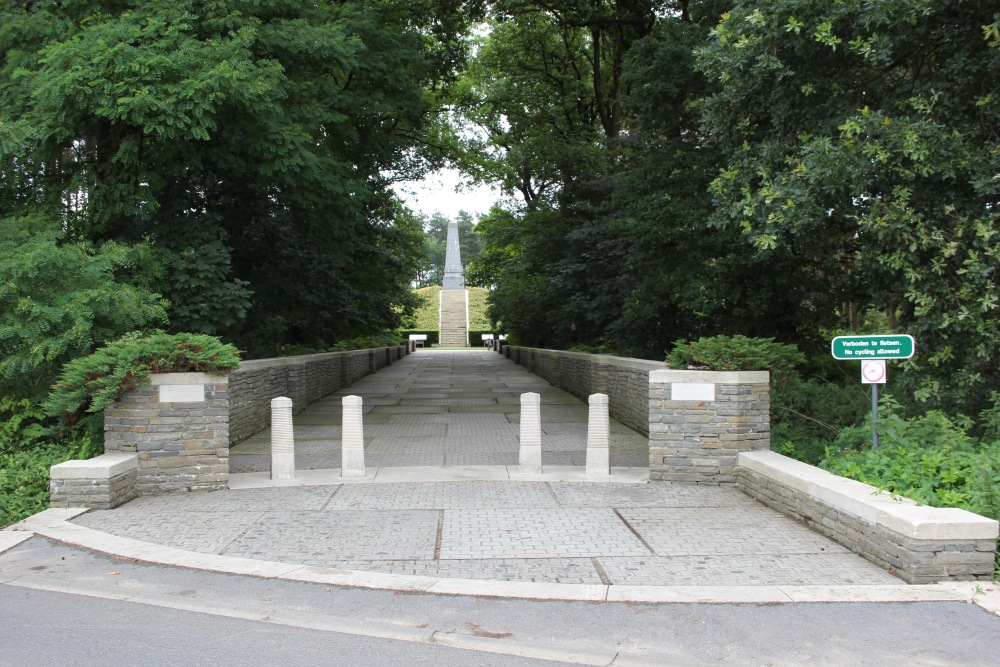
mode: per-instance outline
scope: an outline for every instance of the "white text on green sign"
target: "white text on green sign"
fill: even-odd
[[[907,359],[913,356],[915,349],[914,339],[908,335],[863,335],[861,336],[839,336],[832,341],[831,350],[834,358],[840,360],[854,360],[877,359],[889,360],[896,359]]]

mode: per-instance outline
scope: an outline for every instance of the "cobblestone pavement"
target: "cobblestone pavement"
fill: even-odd
[[[296,469],[333,469],[341,466],[341,399],[348,394],[362,397],[364,409],[365,463],[371,467],[418,466],[514,465],[518,464],[520,393],[533,392],[541,394],[543,465],[585,465],[587,404],[495,353],[486,351],[419,351],[310,406],[294,418]],[[645,437],[611,420],[611,465],[627,467],[648,467],[648,444]],[[231,448],[231,473],[269,471],[270,430],[266,430]]]
[[[900,584],[894,577],[836,544],[730,488],[653,484],[486,481],[453,481],[260,488],[139,498],[115,510],[87,512],[74,522],[104,532],[203,553],[376,572],[522,582],[696,586]],[[426,352],[414,354],[337,394],[317,402],[295,418],[296,465],[300,469],[340,468],[341,398],[349,393],[363,397],[367,467],[414,466],[509,465],[518,463],[519,393],[531,391],[541,394],[543,464],[584,465],[587,405],[492,352]],[[612,421],[611,454],[613,466],[647,467],[646,438]],[[232,472],[261,472],[269,470],[269,432],[264,431],[232,449]]]
[[[198,552],[376,572],[494,580],[562,583],[659,585],[861,585],[900,584],[894,577],[797,523],[761,506],[735,489],[648,484],[525,482],[432,482],[423,483],[364,484],[236,490],[139,498],[115,510],[89,512],[74,522],[105,532]]]

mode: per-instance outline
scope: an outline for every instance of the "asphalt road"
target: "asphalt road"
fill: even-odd
[[[35,537],[0,555],[0,666],[124,664],[135,665],[432,665],[639,664],[672,665],[1000,665],[1000,618],[974,605],[958,603],[824,603],[765,605],[624,604],[457,597],[335,587],[154,566],[122,560]]]

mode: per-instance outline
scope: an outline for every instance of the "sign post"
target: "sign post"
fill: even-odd
[[[832,357],[839,360],[858,360],[862,362],[862,383],[871,385],[873,450],[879,446],[877,427],[878,397],[878,386],[885,383],[887,375],[886,361],[894,359],[907,359],[912,357],[915,351],[915,341],[910,335],[862,335],[860,336],[839,336],[833,339],[831,346]]]

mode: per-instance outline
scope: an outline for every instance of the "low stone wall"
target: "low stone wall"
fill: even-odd
[[[626,426],[649,437],[650,480],[705,484],[735,484],[738,452],[770,448],[769,377],[768,372],[745,372],[683,371],[666,369],[663,363],[637,359],[510,346],[503,346],[502,354],[560,388],[584,400],[594,393],[608,394],[610,415]]]
[[[664,368],[664,363],[606,355],[598,355],[502,345],[502,355],[538,375],[550,383],[585,401],[594,393],[608,394],[610,414],[622,424],[644,435],[649,434],[648,405],[649,372]]]
[[[882,492],[868,485],[839,476],[773,452],[741,452],[737,472],[738,488],[769,507],[797,520],[912,584],[920,584],[951,580],[993,580],[999,522],[959,509],[921,506],[911,500]]]
[[[239,369],[226,376],[214,376],[197,373],[151,374],[150,384],[134,388],[105,410],[105,454],[133,454],[136,458],[133,495],[157,494],[177,491],[210,490],[228,487],[229,476],[229,447],[270,426],[270,400],[282,395],[291,398],[299,412],[309,404],[385,367],[407,354],[407,345],[394,347],[242,362]],[[62,480],[58,470],[54,479],[52,503],[80,503],[86,485],[100,487],[94,497],[105,491],[101,483]],[[122,488],[119,480],[111,480],[112,491]],[[87,504],[70,506],[91,506],[100,501],[91,499]],[[99,458],[86,462],[70,462],[83,465],[91,464]]]
[[[50,470],[50,507],[85,507],[93,509],[112,509],[133,499],[138,493],[136,486],[138,463],[137,454],[105,454],[86,461],[74,460],[52,466]]]
[[[408,345],[393,347],[257,360],[244,361],[237,370],[229,374],[230,426],[230,444],[236,444],[267,428],[270,422],[270,400],[280,396],[291,397],[296,414],[311,403],[352,384],[361,378],[389,365],[408,354]]]

